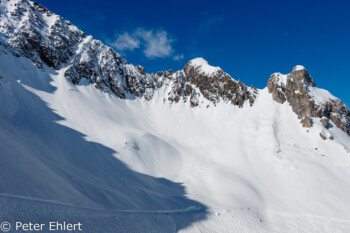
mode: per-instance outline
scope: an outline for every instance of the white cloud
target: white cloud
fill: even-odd
[[[178,54],[173,57],[173,58],[175,61],[179,61],[183,59],[184,58],[184,54]]]
[[[116,40],[109,45],[114,46],[117,50],[122,51],[138,49],[143,49],[143,52],[146,57],[151,59],[158,58],[164,58],[173,56],[173,60],[179,60],[183,59],[184,55],[182,54],[178,54],[174,56],[173,55],[175,51],[172,46],[174,39],[169,35],[167,31],[163,30],[147,30],[143,28],[139,28],[131,33],[126,32],[117,36]]]
[[[144,49],[143,51],[146,57],[151,58],[162,58],[166,57],[171,56],[174,50],[173,49],[171,43],[174,41],[167,35],[169,34],[165,31],[158,31],[154,32],[153,30],[138,29],[135,33],[137,35],[141,37],[144,41]]]
[[[133,36],[131,36],[126,32],[123,34],[119,35],[115,41],[111,43],[112,46],[121,51],[128,50],[133,50],[140,47],[140,40],[137,38]]]

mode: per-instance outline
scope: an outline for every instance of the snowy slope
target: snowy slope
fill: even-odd
[[[320,122],[310,129],[303,128],[289,105],[276,103],[266,89],[261,90],[253,107],[240,108],[227,104],[222,104],[215,107],[194,109],[185,104],[170,105],[162,101],[164,97],[160,91],[151,101],[137,99],[124,101],[112,94],[103,93],[91,85],[74,86],[65,79],[62,70],[57,73],[41,72],[27,60],[1,56],[2,64],[8,64],[1,71],[1,75],[7,78],[8,84],[1,86],[1,138],[1,174],[1,184],[2,192],[96,208],[150,210],[186,209],[191,206],[207,206],[210,212],[195,215],[193,222],[184,232],[221,232],[225,229],[243,229],[247,232],[280,232],[301,232],[305,225],[316,224],[315,232],[329,232],[329,225],[340,225],[346,229],[350,229],[347,221],[350,217],[347,199],[349,195],[349,138],[339,128],[332,128],[325,132],[333,134],[336,140],[322,140],[318,135],[319,131],[324,130]],[[186,188],[180,192],[181,188],[177,183],[182,183]],[[326,218],[328,225],[318,225]],[[166,178],[176,183],[165,182],[160,178]],[[123,166],[118,160],[123,161],[131,170]],[[143,174],[152,176],[147,178]]]
[[[318,135],[320,130],[324,130],[320,123],[309,129],[302,128],[296,116],[287,104],[282,105],[273,101],[266,90],[262,90],[254,107],[240,109],[225,104],[210,108],[193,109],[185,105],[170,106],[161,102],[162,96],[151,102],[135,100],[126,101],[97,92],[90,86],[74,86],[75,92],[69,91],[72,87],[65,79],[61,78],[53,83],[58,89],[54,95],[38,94],[54,109],[66,119],[62,124],[75,129],[86,135],[88,140],[100,143],[118,152],[115,156],[137,171],[158,177],[163,177],[185,183],[190,197],[203,202],[211,208],[226,208],[248,207],[264,211],[287,211],[299,213],[309,212],[315,214],[349,217],[345,204],[333,207],[332,202],[345,200],[348,194],[338,187],[348,187],[349,141],[347,136],[337,128],[332,128],[326,132],[335,135],[336,141],[324,141]],[[333,191],[320,195],[318,194],[326,188]],[[304,198],[308,196],[313,196],[306,203]],[[266,113],[266,108],[271,110]]]
[[[190,207],[198,208],[205,212],[205,208],[201,203],[186,198],[184,187],[180,184],[165,179],[151,177],[131,170],[121,162],[113,157],[116,152],[100,144],[86,141],[83,134],[55,123],[63,119],[52,111],[44,101],[31,92],[50,93],[54,92],[55,88],[49,84],[55,76],[55,72],[48,69],[46,73],[39,70],[28,59],[21,59],[10,56],[0,56],[0,63],[7,66],[1,68],[1,76],[6,78],[6,84],[0,86],[0,152],[0,193],[36,198],[98,209],[115,210],[156,211],[186,209]],[[45,213],[40,214],[40,210],[35,205],[22,208],[29,208],[45,218]],[[9,215],[1,208],[0,215],[2,220]],[[182,221],[183,226],[189,225],[187,221]],[[19,209],[17,214],[21,214],[23,210]],[[54,208],[53,216],[58,213]],[[10,206],[14,203],[10,202]]]
[[[35,5],[25,0],[6,1],[6,9],[1,6],[0,74],[0,220],[14,221],[19,218],[43,220],[53,218],[81,220],[87,224],[86,232],[317,232],[350,232],[350,154],[350,137],[332,122],[330,127],[325,127],[321,118],[310,115],[313,127],[303,128],[290,103],[299,93],[294,89],[289,101],[277,102],[268,88],[260,90],[249,88],[231,78],[218,67],[211,66],[202,58],[191,60],[182,71],[147,74],[142,67],[129,64],[108,47],[81,32],[68,22],[40,7],[28,10],[14,7],[14,1],[21,6]],[[347,128],[347,110],[338,99],[325,90],[309,85],[310,83],[298,83],[311,102],[326,108],[337,106],[342,110],[340,117],[331,120],[343,120]],[[19,37],[12,42],[12,29],[22,31],[24,26],[34,35],[44,36],[45,48],[58,52],[53,54],[36,47],[43,44],[27,44],[28,38]],[[277,97],[286,95],[282,89],[291,87],[291,75],[274,74]],[[63,28],[70,43],[61,45],[72,55],[64,57],[54,45],[52,38],[67,42],[54,33]],[[304,66],[296,66],[293,71],[307,79]],[[32,22],[31,14],[37,15],[40,20]],[[48,54],[52,55],[52,62],[44,62]],[[326,105],[335,100],[338,105]],[[17,12],[13,18],[9,12]],[[327,139],[320,137],[320,131]]]

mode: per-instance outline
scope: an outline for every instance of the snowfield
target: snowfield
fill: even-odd
[[[18,219],[43,221],[51,218],[79,220],[85,223],[84,232],[250,232],[294,232],[328,232],[350,232],[350,151],[350,141],[348,136],[336,127],[324,129],[318,119],[314,119],[314,125],[311,129],[303,128],[289,105],[276,103],[266,89],[260,90],[252,108],[248,104],[242,108],[221,102],[215,106],[191,108],[189,103],[169,104],[166,94],[171,87],[165,83],[150,102],[143,99],[121,99],[112,94],[102,92],[88,83],[74,86],[63,76],[65,67],[57,72],[48,68],[41,72],[30,60],[2,54],[0,58],[0,73],[0,187],[0,220],[14,221]],[[323,140],[319,135],[320,131],[327,136],[333,135],[335,140]],[[323,98],[326,92],[314,91],[313,96],[320,92]]]

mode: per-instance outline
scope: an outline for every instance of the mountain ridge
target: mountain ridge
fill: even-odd
[[[189,102],[192,107],[205,107],[214,106],[221,101],[226,102],[242,108],[246,103],[252,107],[259,90],[252,86],[248,88],[241,80],[237,81],[219,67],[212,67],[202,58],[196,58],[189,61],[182,70],[174,72],[172,70],[153,73],[147,73],[143,67],[131,65],[110,47],[95,39],[91,36],[86,36],[83,32],[66,20],[50,11],[38,3],[25,0],[11,0],[3,3],[2,7],[1,26],[2,37],[0,39],[1,52],[29,58],[41,69],[44,64],[57,70],[65,68],[64,76],[75,85],[87,82],[106,92],[111,92],[123,99],[128,98],[144,98],[150,101],[156,92],[160,90],[164,85],[168,87],[165,99],[170,103]],[[287,83],[276,82],[281,76],[273,74],[267,82],[267,87],[274,100],[283,104],[286,100],[292,107],[304,127],[312,127],[312,118],[318,118],[324,121],[325,127],[331,127],[331,123],[342,130],[348,135],[350,134],[350,115],[349,111],[342,101],[331,95],[332,99],[328,98],[324,103],[315,104],[314,95],[310,94],[310,86],[317,90],[316,84],[303,66],[296,66],[287,77],[300,73],[303,78],[296,75],[297,82],[289,82],[294,78],[287,78]],[[304,95],[291,95],[299,91]]]

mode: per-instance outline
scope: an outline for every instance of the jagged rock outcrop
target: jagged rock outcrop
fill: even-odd
[[[240,81],[236,81],[227,74],[220,69],[222,68],[210,66],[207,61],[202,58],[197,58],[188,62],[184,68],[184,69],[174,74],[172,88],[169,94],[168,100],[172,102],[179,102],[182,98],[184,102],[189,101],[192,107],[198,106],[201,102],[202,97],[215,105],[221,101],[226,102],[242,107],[246,100],[252,106],[258,92],[256,88],[246,86]]]
[[[328,138],[323,134],[321,133],[319,134],[322,139],[325,140]]]
[[[257,91],[254,87],[249,88],[244,85],[240,80],[238,82],[234,80],[231,76],[224,72],[218,67],[213,67],[209,65],[207,61],[202,58],[196,58],[187,63],[183,70],[186,77],[186,81],[191,84],[198,88],[205,98],[214,103],[214,104],[218,103],[221,99],[226,102],[230,102],[235,105],[242,107],[245,101],[249,101],[250,105],[252,106],[254,102]]]
[[[289,75],[285,75],[278,73],[273,74],[268,81],[267,85],[268,91],[272,94],[272,98],[276,101],[282,104],[287,101],[291,106],[293,110],[301,121],[303,127],[312,127],[312,120],[309,118],[322,118],[321,122],[325,128],[331,127],[329,120],[336,126],[342,130],[347,134],[350,135],[350,115],[349,111],[342,101],[335,97],[325,90],[317,88],[315,83],[305,68],[301,66],[296,66]]]
[[[85,36],[83,32],[79,30],[68,21],[59,16],[52,13],[38,3],[25,0],[16,0],[2,3],[8,7],[0,6],[0,33],[3,35],[0,39],[0,45],[5,49],[0,49],[0,53],[11,53],[17,56],[23,56],[31,59],[40,67],[43,63],[56,69],[60,68],[61,64],[66,63],[74,53],[77,45]]]
[[[307,116],[305,116],[301,121],[303,127],[309,128],[312,127],[312,120]]]
[[[328,118],[323,118],[319,121],[322,123],[323,127],[326,127],[324,128],[328,129],[332,126],[331,125]]]

